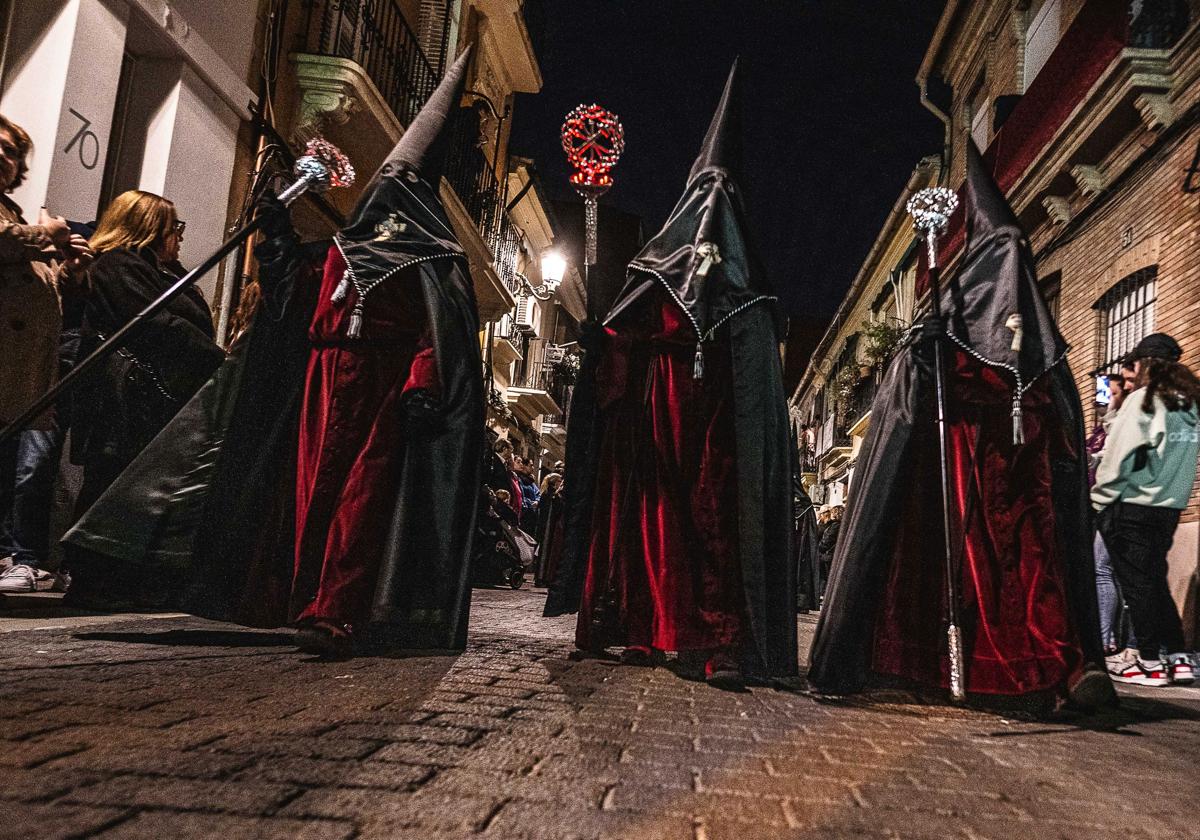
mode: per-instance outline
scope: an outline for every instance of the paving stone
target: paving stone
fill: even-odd
[[[162,840],[166,838],[200,837],[227,840],[351,840],[355,835],[354,825],[345,821],[288,819],[276,817],[260,818],[191,813],[143,812],[135,817],[95,836],[104,840]]]
[[[436,768],[377,761],[339,761],[293,757],[271,756],[260,760],[237,775],[239,779],[258,780],[305,787],[372,788],[391,790],[408,790],[418,786],[433,776]]]
[[[124,809],[114,808],[68,805],[57,803],[53,805],[35,804],[26,804],[5,814],[0,821],[0,840],[55,840],[86,836],[94,836],[95,832],[118,820],[128,812]]]
[[[256,755],[273,755],[339,759],[355,759],[364,758],[378,750],[380,746],[380,741],[357,738],[308,736],[304,737],[239,735],[222,739],[211,744],[214,749],[225,752]]]
[[[227,782],[159,777],[120,776],[74,790],[65,797],[69,802],[105,805],[114,805],[204,811],[222,811],[260,814],[276,808],[294,795],[295,789],[289,786],[251,781]]]
[[[137,749],[110,748],[102,744],[89,750],[58,759],[44,766],[38,770],[64,768],[121,773],[175,776],[187,778],[216,778],[228,775],[244,768],[254,761],[253,756],[223,754],[207,750],[183,751],[141,748]]]

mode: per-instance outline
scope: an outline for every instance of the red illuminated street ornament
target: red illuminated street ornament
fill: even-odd
[[[624,150],[625,145],[623,128],[617,116],[594,103],[590,105],[579,105],[567,115],[561,130],[561,142],[568,161],[574,170],[569,180],[585,201],[585,270],[596,263],[598,211],[597,199],[613,185],[611,173]]]
[[[624,135],[622,126],[617,116],[595,104],[578,106],[567,115],[561,130],[562,145],[568,161],[575,171],[569,179],[578,190],[605,190],[612,185],[611,173],[624,149]]]

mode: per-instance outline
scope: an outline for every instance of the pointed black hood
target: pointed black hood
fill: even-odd
[[[440,198],[438,190],[462,97],[471,51],[469,46],[448,70],[436,89],[366,187],[346,226],[336,237],[356,284],[370,285],[384,279],[398,268],[414,260],[463,254]]]
[[[1031,247],[1010,205],[992,178],[977,148],[969,141],[965,193],[966,249],[956,283],[943,294],[951,296],[948,329],[951,339],[987,365],[1005,370],[1012,375],[1018,396],[1041,375],[1065,358],[1067,347],[1042,297]],[[1017,315],[1020,320],[1020,337],[1017,341]]]
[[[685,192],[659,233],[650,240],[629,266],[627,282],[604,322],[614,323],[656,283],[661,283],[689,316],[700,339],[708,341],[722,324],[749,305],[773,300],[762,265],[749,242],[745,213],[736,179],[740,165],[739,70],[735,61],[700,152],[692,166]]]

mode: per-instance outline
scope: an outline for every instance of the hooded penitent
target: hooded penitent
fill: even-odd
[[[379,641],[413,647],[450,648],[465,645],[469,599],[468,560],[478,501],[484,418],[477,313],[468,267],[437,192],[467,69],[469,51],[460,56],[368,186],[330,252],[309,336],[313,346],[300,422],[297,472],[296,567],[291,606],[300,621],[321,620],[370,631]]]
[[[295,236],[282,235],[262,253],[266,299],[242,348],[66,538],[78,553],[102,554],[132,566],[165,571],[169,602],[206,616],[264,626],[315,617],[346,625],[384,644],[451,649],[465,644],[469,597],[467,559],[477,505],[483,429],[483,405],[476,308],[467,265],[437,193],[448,137],[464,84],[468,55],[463,53],[370,183],[314,278]]]
[[[759,674],[786,676],[796,672],[795,575],[789,546],[792,527],[790,448],[778,344],[780,336],[776,305],[749,242],[738,183],[737,72],[735,65],[681,199],[664,226],[629,266],[627,283],[600,327],[593,329],[572,404],[568,440],[566,534],[563,561],[547,602],[547,615],[580,611],[577,645],[593,650],[611,645],[635,645],[666,650],[739,649],[745,666]]]
[[[1041,297],[1030,249],[1013,213],[973,147],[969,149],[966,200],[968,243],[957,278],[945,289],[947,448],[951,497],[951,541],[959,591],[968,693],[1020,695],[1046,690],[1062,693],[1085,666],[1101,664],[1087,504],[1086,464],[1080,399],[1066,361],[1066,346]],[[933,686],[948,686],[942,520],[931,343],[914,334],[891,361],[872,407],[870,427],[859,455],[811,657],[809,681],[822,692],[856,691],[878,677],[902,678]]]

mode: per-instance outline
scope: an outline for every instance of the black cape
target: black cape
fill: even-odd
[[[1001,372],[1017,403],[1034,384],[1043,383],[1050,400],[1049,414],[1058,419],[1064,443],[1051,457],[1050,470],[1055,532],[1043,537],[1058,544],[1068,610],[1088,667],[1104,667],[1099,635],[1082,412],[1078,390],[1066,360],[1066,346],[1041,296],[1031,251],[1013,213],[972,146],[968,157],[967,210],[967,248],[960,271],[942,296],[947,349],[959,349],[986,368]],[[818,626],[810,656],[809,681],[816,689],[832,693],[858,692],[872,680],[872,649],[879,606],[897,540],[915,538],[940,557],[942,541],[932,345],[914,330],[890,363],[872,405],[870,426],[858,457]],[[929,513],[920,523],[905,522],[902,513],[907,497],[924,492]],[[1019,349],[1013,350],[1014,333],[1009,326],[1012,313],[1020,313],[1024,334]],[[912,604],[912,610],[925,610],[935,620],[944,614],[935,607]],[[952,529],[963,516],[963,510],[952,510]]]
[[[207,617],[260,626],[277,626],[288,622],[296,609],[290,602],[294,556],[296,437],[309,352],[308,334],[320,278],[307,250],[286,235],[263,253],[271,287],[243,346],[63,539],[78,559],[125,567],[109,579],[128,582],[103,597],[127,597],[139,580],[161,580],[162,602]],[[437,405],[411,404],[407,449],[397,461],[401,476],[364,642],[392,647],[462,649],[466,642],[469,607],[469,557],[479,501],[484,434],[484,412],[478,318],[469,269],[437,193],[447,137],[464,82],[469,52],[462,54],[369,185],[338,242],[351,270],[364,282],[385,282],[392,272],[417,270],[442,392]]]
[[[602,326],[617,328],[657,297],[647,293],[660,285],[689,318],[696,332],[698,353],[703,354],[703,342],[726,342],[732,357],[737,446],[739,550],[747,614],[757,661],[753,670],[775,677],[788,677],[798,671],[795,611],[796,573],[792,549],[792,454],[779,348],[783,320],[747,234],[745,213],[735,178],[738,135],[734,121],[737,69],[735,64],[682,198],[660,232],[629,265],[628,281],[601,325],[588,325],[581,340],[585,353],[570,407],[565,481],[565,531],[562,564],[548,594],[546,616],[578,612],[587,568],[604,420],[597,403],[597,371],[607,344]],[[705,246],[715,245],[721,260],[700,273]]]

